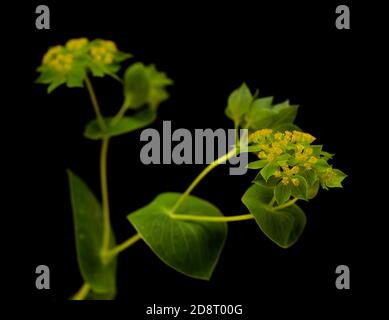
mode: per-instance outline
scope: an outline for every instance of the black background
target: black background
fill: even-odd
[[[232,128],[232,123],[223,115],[229,93],[245,80],[253,91],[259,87],[261,96],[274,95],[277,102],[287,99],[300,106],[296,124],[316,136],[329,152],[336,153],[333,164],[349,175],[342,189],[323,191],[311,202],[301,204],[307,215],[308,223],[300,240],[291,249],[281,249],[264,236],[253,221],[229,224],[228,240],[210,282],[188,278],[167,267],[141,241],[119,257],[117,304],[128,306],[128,316],[144,314],[145,306],[152,304],[176,305],[197,303],[210,304],[245,304],[245,314],[254,319],[265,309],[275,305],[274,312],[280,312],[286,305],[292,314],[300,313],[308,303],[317,303],[322,310],[357,307],[357,300],[374,296],[376,282],[368,275],[378,271],[382,254],[377,244],[379,240],[370,233],[376,221],[366,218],[370,214],[374,216],[372,196],[375,191],[367,175],[360,170],[366,163],[365,153],[360,148],[371,143],[369,109],[374,93],[369,89],[378,65],[378,46],[380,42],[371,31],[375,28],[367,19],[371,13],[368,8],[351,5],[351,30],[336,30],[335,23],[337,2],[321,4],[265,4],[260,1],[213,5],[195,2],[174,3],[152,3],[114,2],[81,4],[68,2],[48,3],[51,11],[51,30],[36,30],[34,24],[36,2],[31,7],[29,79],[27,103],[23,108],[22,130],[15,135],[23,155],[23,165],[19,166],[20,191],[25,199],[19,203],[26,218],[24,225],[29,232],[24,247],[23,268],[29,277],[29,296],[35,301],[49,301],[61,304],[81,286],[82,280],[77,267],[71,210],[65,169],[70,168],[84,179],[99,196],[98,163],[99,143],[82,137],[83,127],[94,115],[86,90],[61,87],[48,96],[45,86],[33,84],[41,58],[50,45],[61,44],[74,37],[102,38],[114,40],[121,50],[133,53],[137,62],[155,63],[158,69],[166,72],[176,82],[169,90],[172,98],[160,106],[158,120],[151,126],[161,131],[163,120],[172,120],[173,128]],[[157,194],[167,191],[182,192],[202,169],[200,165],[187,166],[167,165],[144,166],[139,159],[141,145],[138,131],[112,140],[109,157],[109,182],[112,222],[118,241],[124,240],[134,232],[125,215],[151,201]],[[226,215],[246,212],[240,199],[256,173],[249,172],[244,176],[229,176],[227,166],[214,171],[194,190],[194,194],[212,202]],[[120,84],[108,78],[93,80],[104,115],[115,114],[122,101]],[[341,264],[349,265],[351,273],[351,290],[338,291],[335,287],[335,267]],[[47,264],[51,271],[51,290],[35,290],[35,266]]]

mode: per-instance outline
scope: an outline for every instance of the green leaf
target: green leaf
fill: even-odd
[[[303,170],[305,171],[301,172],[301,176],[306,180],[307,184],[307,199],[311,199],[315,197],[317,195],[320,185],[318,177],[315,171],[316,170]]]
[[[268,160],[256,160],[258,161],[254,161],[248,164],[247,168],[250,169],[260,169],[264,167],[265,167],[268,162]]]
[[[262,176],[265,180],[266,181],[272,176],[279,167],[279,164],[276,162],[269,162],[260,172]]]
[[[306,218],[304,212],[295,204],[280,210],[275,210],[267,205],[272,198],[274,189],[254,184],[246,192],[242,197],[242,201],[248,209],[254,216],[257,223],[266,236],[282,248],[287,248],[295,243],[303,232],[306,222]]]
[[[146,103],[149,95],[150,83],[146,67],[143,63],[138,62],[133,64],[125,70],[124,81],[124,92],[125,100],[124,104],[127,108],[136,109],[140,108],[144,104]]]
[[[296,117],[298,109],[298,105],[290,105],[288,100],[284,102],[275,106],[274,106],[273,110],[277,113],[276,114],[275,120],[271,127],[278,127],[284,124],[289,123],[293,123]]]
[[[339,187],[337,188],[342,188],[342,182],[347,176],[345,173],[338,169],[332,169],[331,173],[328,178],[325,182],[326,186],[330,188]]]
[[[235,122],[233,123],[239,124],[242,116],[247,112],[253,99],[252,95],[249,89],[244,82],[239,88],[233,91],[230,95],[228,99],[228,103],[225,111],[227,116]]]
[[[158,72],[154,65],[147,66],[147,68],[150,84],[150,90],[148,100],[147,100],[153,110],[162,102],[169,98],[169,94],[166,90],[165,87],[173,84],[173,81],[167,77],[167,75],[163,72]]]
[[[288,201],[292,193],[290,184],[285,184],[281,182],[279,182],[275,188],[274,191],[274,195],[277,202],[280,205]]]
[[[256,108],[256,102],[259,100],[255,100],[257,101],[254,101],[250,110],[246,117],[247,118],[246,123],[243,127],[250,129],[255,129],[255,130],[263,128],[270,128],[272,123],[274,122],[274,113],[272,110],[266,109]]]
[[[75,235],[78,261],[80,270],[84,281],[89,284],[95,293],[102,294],[112,293],[116,292],[116,257],[108,264],[103,263],[100,255],[102,246],[103,222],[102,210],[99,202],[84,182],[70,170],[67,171],[69,182],[71,199],[75,228]],[[114,247],[114,240],[111,236],[111,247]]]
[[[86,300],[114,300],[116,295],[116,292],[101,293],[97,293],[91,290],[87,295],[85,299]]]
[[[276,125],[274,128],[275,131],[283,132],[288,131],[303,131],[298,126],[292,123],[283,123],[285,124]]]
[[[313,185],[308,188],[307,196],[308,200],[313,199],[317,194],[319,190],[320,185],[319,180],[316,180]]]
[[[258,144],[259,145],[256,145],[248,146],[246,150],[244,151],[247,152],[255,152],[255,153],[262,150],[263,148],[262,146]]]
[[[226,239],[227,231],[227,224],[223,222],[222,223],[179,220],[171,217],[171,209],[182,194],[176,193],[162,193],[155,198],[150,204],[128,215],[128,219],[146,243],[157,256],[170,267],[188,276],[201,279],[209,280],[218,260]],[[183,216],[188,215],[202,216],[221,217],[222,213],[215,206],[208,202],[199,198],[192,196],[188,196],[177,209],[176,213]]]
[[[290,182],[291,189],[291,193],[293,197],[300,199],[307,200],[308,198],[308,186],[307,182],[304,177],[303,177],[299,175],[295,175],[292,179],[296,179],[298,180],[298,184],[297,186]]]
[[[126,116],[122,118],[116,123],[112,125],[113,118],[104,118],[107,125],[107,129],[105,131],[101,131],[98,121],[96,119],[89,122],[86,127],[83,135],[87,138],[94,140],[102,139],[104,137],[112,137],[131,132],[133,131],[147,126],[154,122],[156,118],[156,112],[151,110],[144,110],[139,112],[132,116]]]
[[[269,187],[275,187],[279,182],[280,180],[281,179],[273,176],[271,177],[266,181],[265,181],[260,172],[259,172],[252,182],[262,186]]]

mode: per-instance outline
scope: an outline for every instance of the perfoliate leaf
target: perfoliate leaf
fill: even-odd
[[[290,105],[288,101],[272,106],[273,97],[267,97],[265,98],[259,98],[253,101],[250,106],[244,117],[244,121],[241,122],[241,126],[250,130],[257,130],[267,128],[277,130],[281,132],[288,130],[300,130],[297,126],[293,125],[297,112],[299,106]]]
[[[114,258],[107,264],[103,263],[101,257],[103,226],[103,217],[100,204],[88,187],[81,179],[69,170],[68,174],[75,229],[75,233],[78,263],[84,281],[89,284],[94,292],[98,294],[108,294],[113,295],[116,291],[116,258]],[[115,245],[113,236],[111,236],[111,247]]]
[[[158,105],[169,98],[169,94],[166,90],[165,87],[173,84],[173,81],[167,77],[167,76],[164,72],[160,72],[156,69],[154,65],[147,66],[147,68],[150,84],[150,90],[148,100],[149,105],[153,109],[157,108]]]
[[[116,123],[112,123],[114,118],[104,118],[107,125],[106,131],[102,131],[99,124],[97,120],[93,120],[88,123],[85,129],[84,134],[85,137],[90,139],[95,140],[101,139],[105,137],[111,137],[116,136],[134,131],[141,128],[148,126],[155,121],[156,117],[156,112],[148,109],[147,110],[139,111],[132,116],[125,116]]]
[[[124,94],[125,98],[124,105],[128,108],[135,109],[139,108],[146,103],[149,95],[150,85],[148,74],[146,68],[144,64],[138,62],[133,64],[125,70],[124,81]]]
[[[157,71],[154,65],[146,66],[141,63],[135,63],[126,70],[124,78],[124,86],[125,106],[131,109],[136,109],[147,103],[153,111],[159,106],[159,104],[169,98],[169,94],[166,90],[166,86],[173,84],[173,81],[167,77],[165,73]]]
[[[295,243],[303,232],[306,222],[306,218],[304,212],[295,204],[280,210],[275,210],[268,205],[273,196],[273,189],[256,184],[253,184],[242,197],[242,201],[252,215],[253,214],[257,223],[266,236],[269,238],[282,248],[287,248]]]
[[[235,122],[233,123],[239,124],[242,116],[247,112],[253,99],[252,95],[249,89],[244,82],[239,88],[233,91],[230,95],[228,99],[228,103],[225,111],[227,116]]]
[[[205,280],[209,280],[215,267],[224,244],[227,233],[227,224],[223,222],[184,221],[173,218],[170,211],[182,194],[176,193],[162,193],[153,200],[150,204],[128,215],[129,220],[145,242],[158,257],[169,266],[178,271],[188,276]],[[208,202],[199,198],[192,196],[188,196],[176,210],[176,214],[182,216],[186,215],[220,217],[222,214],[217,208]]]
[[[268,128],[273,121],[274,112],[272,112],[271,107],[273,101],[273,97],[265,97],[259,98],[254,100],[250,106],[248,111],[245,115],[245,122],[241,124],[243,128]]]

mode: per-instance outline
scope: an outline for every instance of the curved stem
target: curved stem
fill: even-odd
[[[102,202],[103,224],[103,234],[102,253],[106,252],[109,248],[110,238],[110,228],[111,230],[110,221],[109,198],[108,194],[107,173],[107,156],[108,152],[109,138],[103,138],[101,147],[100,160],[100,174],[101,186]]]
[[[91,288],[89,284],[88,283],[84,283],[82,287],[79,290],[71,299],[72,300],[84,300],[89,292]]]
[[[268,206],[273,207],[274,204],[276,199],[275,199],[274,195],[268,205]]]
[[[97,120],[99,124],[101,130],[104,131],[106,128],[106,124],[102,115],[100,109],[93,87],[90,80],[88,76],[86,76],[85,79],[86,86],[95,112]]]
[[[139,234],[135,234],[135,235],[131,237],[122,243],[116,246],[108,252],[108,255],[113,256],[117,255],[118,254],[126,249],[138,241],[141,240],[141,236]]]
[[[278,210],[283,209],[292,205],[299,199],[295,198],[293,199],[288,201],[283,204],[282,204],[278,206],[273,207],[272,209],[274,210]]]
[[[127,107],[125,104],[123,104],[116,115],[113,118],[111,122],[111,125],[114,126],[117,124],[124,115],[128,108]]]
[[[171,210],[171,213],[174,214],[175,212],[185,199],[197,185],[209,172],[220,164],[237,154],[237,152],[236,147],[229,152],[223,156],[214,161],[205,168],[195,179],[177,201]]]
[[[248,214],[233,216],[223,216],[219,217],[207,216],[187,215],[183,215],[171,213],[170,215],[173,219],[187,221],[194,221],[215,222],[231,222],[247,220],[254,219],[254,217],[252,214]]]

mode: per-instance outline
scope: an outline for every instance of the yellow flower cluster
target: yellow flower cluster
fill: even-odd
[[[300,171],[299,167],[298,166],[294,166],[290,168],[289,165],[281,166],[282,170],[283,171],[277,170],[276,171],[274,174],[275,177],[282,177],[282,178],[281,182],[285,185],[289,184],[290,180],[293,184],[293,185],[297,186],[301,183],[300,182],[297,178],[292,177]]]
[[[76,39],[72,39],[68,41],[67,40],[66,46],[65,44],[67,50],[74,52],[74,51],[78,51],[84,48],[88,45],[89,41],[87,38],[80,38]]]
[[[117,50],[115,43],[111,41],[102,40],[98,43],[100,44],[95,45],[90,48],[90,53],[94,61],[107,64],[111,64],[112,63],[114,58],[114,54]]]
[[[308,170],[312,169],[313,165],[318,161],[317,157],[313,156],[313,149],[310,145],[315,139],[315,137],[307,133],[296,131],[285,131],[284,133],[271,130],[273,129],[262,129],[252,133],[249,137],[249,143],[258,144],[262,150],[258,153],[258,157],[262,160],[272,161],[278,158],[284,154],[288,154],[301,166]],[[282,178],[282,182],[286,185],[291,181],[295,186],[299,186],[299,180],[295,178],[292,178],[292,175],[298,173],[299,167],[295,165],[290,169],[286,161],[279,161],[282,171],[278,170],[275,172],[275,176]],[[294,152],[290,153],[292,149]]]
[[[314,156],[312,156],[313,151],[314,150],[310,147],[305,148],[305,146],[298,143],[297,148],[295,155],[295,158],[297,161],[304,162],[304,167],[307,169],[311,169],[313,164],[314,164],[319,160]]]
[[[65,73],[71,70],[73,63],[73,58],[72,54],[68,53],[65,51],[63,46],[58,45],[49,49],[47,53],[44,55],[42,63],[48,66],[54,70],[59,72],[63,72]]]

